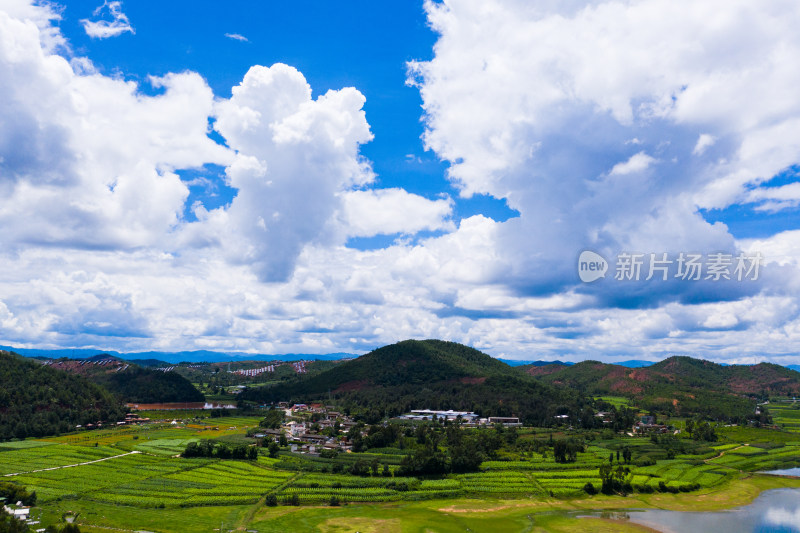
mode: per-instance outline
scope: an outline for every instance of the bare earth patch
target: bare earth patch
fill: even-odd
[[[401,523],[399,519],[380,519],[364,518],[341,517],[329,519],[318,526],[319,530],[325,533],[353,532],[368,533],[393,533],[402,531]]]

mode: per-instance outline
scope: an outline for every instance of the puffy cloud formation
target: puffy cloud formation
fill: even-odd
[[[231,206],[223,211],[208,215],[208,222],[224,241],[229,257],[238,262],[251,265],[263,281],[284,281],[293,273],[295,259],[305,244],[323,237],[326,225],[335,212],[340,192],[369,183],[373,178],[369,164],[359,157],[358,147],[372,138],[362,107],[366,99],[353,87],[330,92],[312,100],[311,89],[301,73],[288,65],[277,64],[269,68],[252,67],[240,85],[234,88],[232,99],[217,102],[215,127],[237,152],[237,158],[227,169],[228,183],[239,191]]]
[[[455,228],[448,218],[452,210],[452,202],[449,198],[431,201],[398,188],[377,190],[361,190],[344,193],[343,216],[345,220],[344,227],[350,236],[367,237],[379,234],[390,235],[398,233],[405,234],[414,234],[422,231],[451,230]]]
[[[0,11],[0,28],[4,37],[0,49],[0,96],[3,102],[0,147],[0,224],[4,228],[0,240],[6,250],[33,244],[85,248],[129,248],[153,245],[161,240],[179,223],[189,191],[173,171],[210,162],[223,164],[233,159],[230,151],[209,139],[207,118],[213,111],[213,94],[201,77],[193,73],[173,74],[150,81],[154,86],[164,88],[163,94],[150,98],[139,93],[135,84],[94,73],[84,60],[80,74],[66,59],[49,51],[42,43],[53,39],[40,33],[41,20],[48,18],[46,8],[38,7],[33,18],[14,18]]]
[[[794,64],[800,54],[800,39],[791,29],[800,17],[800,7],[789,2],[674,2],[670,1],[533,3],[518,1],[425,3],[433,27],[440,35],[432,61],[410,64],[410,83],[418,85],[424,100],[427,145],[452,164],[448,175],[466,197],[479,192],[506,199],[522,216],[503,224],[498,237],[510,265],[521,292],[562,292],[575,278],[565,279],[581,249],[589,248],[613,255],[623,250],[655,253],[687,250],[734,251],[737,245],[725,226],[708,224],[698,213],[699,208],[722,208],[749,200],[767,207],[794,200],[794,189],[770,190],[760,186],[800,158],[796,126],[800,117],[800,100],[793,89],[800,75]]]
[[[445,192],[431,200],[400,188],[376,189],[372,168],[359,149],[373,138],[358,88],[343,88],[316,95],[301,72],[284,64],[251,67],[229,98],[216,97],[199,73],[186,72],[149,79],[157,95],[144,95],[137,84],[97,73],[89,59],[74,56],[57,27],[59,15],[52,6],[5,0],[0,9],[0,253],[6,266],[0,274],[0,343],[42,346],[95,346],[124,350],[196,348],[269,352],[363,351],[405,338],[440,338],[467,343],[495,354],[523,358],[648,358],[683,352],[731,362],[750,362],[762,357],[789,363],[800,342],[800,233],[793,229],[759,239],[737,240],[723,223],[709,224],[699,210],[741,206],[772,212],[797,207],[796,165],[800,163],[798,78],[800,6],[788,1],[748,2],[641,0],[637,2],[478,0],[429,2],[424,5],[438,38],[431,61],[410,64],[410,79],[423,96],[426,145],[450,165],[448,176],[463,198],[480,193],[503,199],[521,214],[502,223],[480,215],[458,219],[458,201]],[[611,258],[619,252],[761,252],[766,260],[758,283],[578,281],[575,261],[584,248]],[[208,166],[216,166],[236,197],[215,209],[190,200],[192,183],[211,183]],[[347,246],[348,238],[401,235],[388,247],[363,252]],[[96,30],[110,34],[129,24],[117,1],[103,4],[115,20]]]

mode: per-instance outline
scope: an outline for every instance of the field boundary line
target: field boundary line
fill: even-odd
[[[143,453],[137,450],[118,455],[90,461],[74,464],[48,468],[16,473],[4,474],[3,477],[9,477],[56,470],[73,467],[87,465],[135,454],[139,454]]]
[[[749,446],[749,442],[748,444],[742,444],[734,448],[727,450],[723,450],[717,455],[713,457],[706,459],[704,459],[704,462],[706,462],[714,460],[724,456],[726,452],[732,452],[736,450],[740,449],[744,447]]]

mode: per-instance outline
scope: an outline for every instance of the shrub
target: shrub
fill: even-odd
[[[590,495],[594,495],[597,494],[597,490],[591,482],[589,482],[584,485],[583,489],[586,493]]]

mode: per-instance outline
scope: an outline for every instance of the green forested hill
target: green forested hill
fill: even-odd
[[[127,402],[150,403],[173,402],[195,402],[204,400],[203,394],[194,387],[190,381],[176,372],[165,372],[141,367],[137,365],[106,354],[101,354],[85,360],[76,360],[64,358],[46,361],[54,369],[80,375],[92,382],[101,385]]]
[[[448,409],[474,411],[485,416],[518,416],[530,423],[545,424],[552,422],[556,414],[578,412],[584,404],[578,394],[573,391],[556,388],[539,383],[515,371],[508,365],[476,350],[460,344],[435,340],[417,341],[409,340],[380,348],[351,361],[344,362],[314,377],[299,379],[279,385],[248,390],[244,395],[245,399],[260,401],[309,401],[333,398],[355,410],[371,412],[374,418],[386,415],[394,416],[412,409]]]
[[[79,424],[116,421],[124,417],[124,411],[117,398],[99,386],[81,377],[68,374],[8,352],[0,351],[0,440],[33,436],[40,437],[73,430]]]
[[[153,403],[170,402],[195,402],[204,401],[204,395],[191,384],[187,379],[175,372],[164,372],[138,367],[131,367],[124,371],[97,375],[93,380],[119,396],[126,402]]]
[[[630,368],[593,361],[586,361],[569,366],[551,365],[519,369],[544,383],[578,389],[593,395],[613,395],[631,398],[642,408],[677,415],[702,415],[716,419],[743,420],[753,417],[756,400],[765,396],[795,394],[800,390],[800,373],[774,364],[742,365],[725,366],[703,360],[682,356],[675,356],[645,368]]]
[[[494,375],[515,376],[511,367],[477,350],[457,343],[434,340],[417,341],[409,340],[382,347],[351,361],[341,363],[330,370],[308,380],[308,386],[314,388],[360,388],[367,385],[377,385],[390,386],[404,384],[424,384],[437,381]]]

